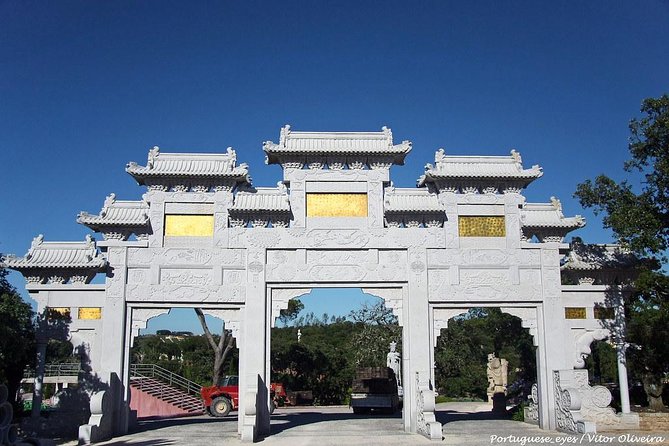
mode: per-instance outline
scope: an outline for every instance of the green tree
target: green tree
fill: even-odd
[[[288,325],[288,323],[296,319],[298,315],[304,308],[304,305],[299,299],[295,298],[289,300],[288,304],[288,308],[280,311],[279,322],[284,326]]]
[[[669,243],[669,95],[644,100],[641,107],[642,117],[632,119],[629,126],[631,134],[629,144],[631,159],[625,163],[624,168],[629,174],[642,176],[637,188],[632,180],[615,181],[604,174],[578,185],[575,195],[584,207],[592,208],[596,215],[603,215],[603,225],[612,230],[618,242],[639,256],[654,260],[641,267],[640,275],[635,285],[636,291],[626,303],[627,321],[627,341],[639,347],[628,350],[628,357],[633,375],[642,380],[652,408],[663,408],[661,396],[662,382],[669,370],[669,281],[665,271],[648,266],[653,264],[658,265],[666,262]]]
[[[359,328],[351,338],[351,351],[354,356],[355,365],[361,367],[371,366],[372,367],[385,366],[390,344],[393,341],[397,343],[397,351],[401,353],[402,343],[402,329],[399,325],[396,317],[383,301],[378,301],[373,304],[364,303],[359,309],[350,312],[349,317]]]
[[[6,383],[8,388],[10,402],[16,403],[15,398],[25,367],[35,360],[35,335],[34,314],[29,304],[23,301],[21,297],[6,279],[7,271],[0,267],[0,383]]]
[[[496,353],[497,357],[508,360],[508,386],[526,392],[536,379],[536,357],[531,335],[522,325],[519,318],[503,313],[497,308],[474,308],[464,315],[449,321],[448,328],[442,330],[435,351],[436,375],[436,386],[439,392],[447,396],[485,399],[488,385],[486,368],[488,353]]]

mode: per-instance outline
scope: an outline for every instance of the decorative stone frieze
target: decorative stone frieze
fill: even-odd
[[[612,399],[611,393],[605,386],[589,386],[588,370],[560,370],[554,372],[554,384],[556,404],[556,419],[558,429],[569,433],[593,433],[599,430],[622,429],[638,429],[639,421],[638,414],[617,414],[610,406]]]
[[[531,424],[539,424],[539,404],[538,387],[537,383],[534,383],[531,388],[531,392],[528,398],[527,406],[525,406],[524,411],[524,421]]]
[[[442,425],[435,419],[435,393],[429,378],[430,374],[426,372],[416,372],[416,389],[418,394],[416,400],[417,405],[416,409],[417,415],[417,429],[418,433],[431,440],[442,441]]]

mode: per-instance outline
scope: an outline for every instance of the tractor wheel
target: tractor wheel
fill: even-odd
[[[212,416],[217,417],[224,417],[228,415],[232,408],[231,401],[225,397],[221,396],[212,400],[212,403],[210,407],[210,412]]]

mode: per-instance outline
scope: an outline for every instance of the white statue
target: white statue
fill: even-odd
[[[387,366],[393,370],[395,374],[398,386],[402,387],[401,386],[401,368],[400,364],[401,360],[400,354],[396,350],[396,342],[390,342],[390,350],[387,356]]]
[[[506,395],[507,387],[508,361],[505,359],[497,358],[494,352],[493,354],[488,354],[487,375],[489,385],[487,391],[488,399],[489,403],[493,401],[493,395],[500,393]]]
[[[299,344],[301,341],[302,334],[300,329],[298,329],[297,334],[297,340]]]

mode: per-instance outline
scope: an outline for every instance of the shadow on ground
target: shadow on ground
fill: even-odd
[[[117,441],[109,443],[104,443],[105,445],[110,446],[165,446],[178,444],[176,440],[160,439],[149,439],[151,440],[141,441],[142,440],[137,441],[129,440]]]
[[[139,433],[166,428],[182,426],[206,425],[210,424],[214,425],[218,425],[223,422],[228,422],[237,423],[237,413],[222,418],[204,417],[186,417],[168,418],[145,420],[138,421],[138,424],[129,431],[132,433]]]
[[[436,420],[444,425],[454,422],[463,421],[474,421],[497,420],[512,420],[512,413],[493,413],[492,411],[482,412],[467,412],[455,410],[438,410],[434,412]]]
[[[275,413],[272,417],[271,434],[277,434],[301,426],[324,422],[343,421],[349,420],[353,421],[370,420],[380,420],[384,419],[395,420],[401,420],[402,416],[401,411],[391,415],[385,414],[378,414],[374,413],[370,414],[336,413],[332,413],[312,411],[301,411],[293,413],[287,412]]]

